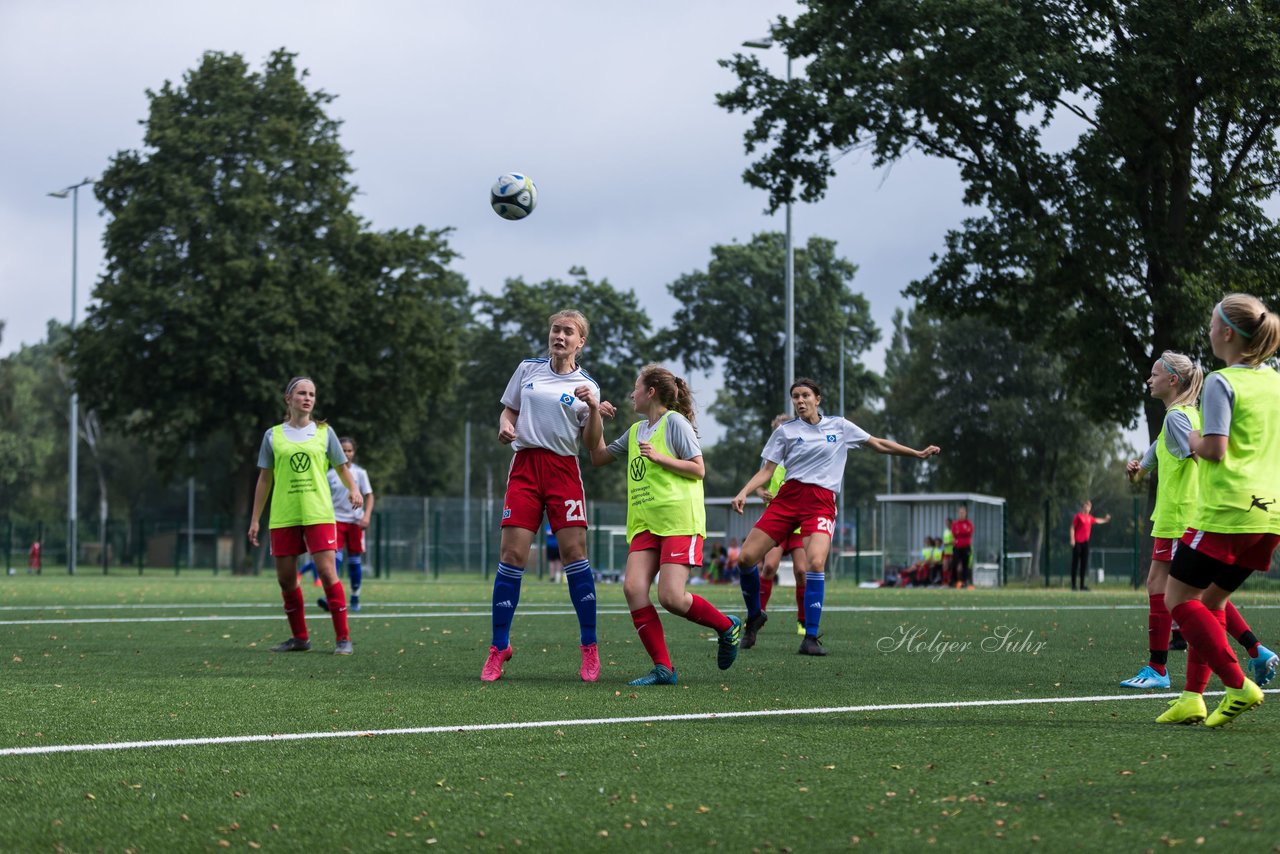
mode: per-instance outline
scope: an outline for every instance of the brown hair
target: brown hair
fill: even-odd
[[[802,377],[795,380],[791,385],[788,393],[793,393],[796,388],[801,387],[807,387],[811,389],[816,397],[821,398],[822,394],[820,387],[816,381],[806,377]]]
[[[657,364],[650,364],[642,368],[639,375],[642,387],[654,389],[656,399],[666,408],[680,413],[694,425],[695,420],[693,395],[690,388],[684,379],[675,375],[669,370]]]
[[[1194,405],[1199,397],[1203,382],[1203,369],[1184,354],[1166,349],[1158,359],[1168,372],[1175,376],[1178,382],[1179,394],[1171,401],[1171,405]]]
[[[352,444],[353,452],[358,452],[358,444],[354,438],[348,436],[344,436],[339,439],[339,445],[348,443]]]
[[[1257,366],[1271,357],[1280,346],[1280,318],[1255,296],[1239,293],[1233,293],[1223,298],[1218,307],[1227,322],[1244,340],[1245,347],[1242,355],[1248,365]]]

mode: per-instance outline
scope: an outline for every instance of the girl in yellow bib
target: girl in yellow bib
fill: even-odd
[[[1193,723],[1203,720],[1206,726],[1219,727],[1264,701],[1262,689],[1245,675],[1227,641],[1226,600],[1253,571],[1267,571],[1280,539],[1280,380],[1280,375],[1265,364],[1280,346],[1280,319],[1255,297],[1234,293],[1215,305],[1208,334],[1214,355],[1228,366],[1208,376],[1202,397],[1202,428],[1190,433],[1190,449],[1198,458],[1198,499],[1173,559],[1166,588],[1166,602],[1189,645],[1188,656],[1196,655],[1221,679],[1227,691],[1214,712],[1207,715],[1202,694],[1185,690],[1156,721],[1163,723]]]
[[[348,633],[345,591],[336,573],[335,551],[337,543],[335,519],[327,473],[331,465],[348,488],[353,509],[361,508],[364,500],[355,482],[337,436],[327,423],[314,421],[312,415],[316,399],[316,386],[308,377],[294,377],[285,390],[286,420],[265,432],[259,453],[259,474],[248,533],[250,544],[259,546],[259,521],[267,499],[271,497],[270,542],[292,637],[272,648],[273,653],[310,650],[302,590],[298,586],[297,556],[310,551],[324,588],[336,636],[335,654],[350,655],[354,651]]]
[[[702,481],[705,471],[700,447],[693,425],[693,398],[686,382],[659,365],[648,365],[639,374],[631,398],[637,413],[645,417],[607,447],[602,440],[590,455],[595,466],[607,465],[625,456],[627,463],[628,506],[627,531],[629,550],[624,579],[624,592],[639,638],[653,661],[652,671],[628,684],[636,686],[677,684],[677,675],[668,651],[658,613],[649,598],[649,589],[657,579],[659,601],[665,610],[712,629],[719,635],[718,668],[728,669],[736,658],[741,636],[741,622],[737,617],[725,615],[704,599],[685,590],[691,566],[701,566],[706,527]]]

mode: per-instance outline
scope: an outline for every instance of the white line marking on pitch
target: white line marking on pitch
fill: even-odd
[[[85,752],[152,748],[234,744],[398,735],[411,735],[646,723],[657,723],[782,716],[986,707],[1163,699],[1180,697],[1179,693],[1111,695],[888,704],[832,707],[696,713],[644,716],[412,727],[387,729],[265,734],[254,735],[79,744],[0,748],[0,756]],[[1278,694],[1280,689],[1266,689],[1263,693]],[[1206,692],[1206,696],[1221,695],[1223,691]]]

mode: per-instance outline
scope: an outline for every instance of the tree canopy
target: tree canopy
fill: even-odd
[[[772,33],[804,71],[787,85],[746,54],[723,61],[739,78],[738,87],[719,96],[721,106],[755,116],[744,141],[759,156],[744,175],[748,183],[768,190],[773,208],[790,199],[815,200],[825,193],[838,153],[853,147],[869,149],[878,167],[916,150],[955,163],[965,186],[964,202],[980,210],[951,232],[931,274],[908,289],[933,310],[983,314],[1026,340],[1041,338],[1063,358],[1064,375],[1094,418],[1131,422],[1133,385],[1162,349],[1205,350],[1203,331],[1212,303],[1230,289],[1252,291],[1275,305],[1280,292],[1280,232],[1263,207],[1280,186],[1280,6],[1258,2],[1038,0],[1010,3],[987,0],[805,0],[806,11],[793,21],[780,17]],[[1152,435],[1159,429],[1161,409],[1147,402],[1147,422]]]

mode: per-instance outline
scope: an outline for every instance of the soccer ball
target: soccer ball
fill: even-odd
[[[507,220],[517,220],[525,218],[534,210],[537,202],[537,190],[533,180],[524,174],[512,172],[501,175],[491,189],[491,206],[498,215]]]

